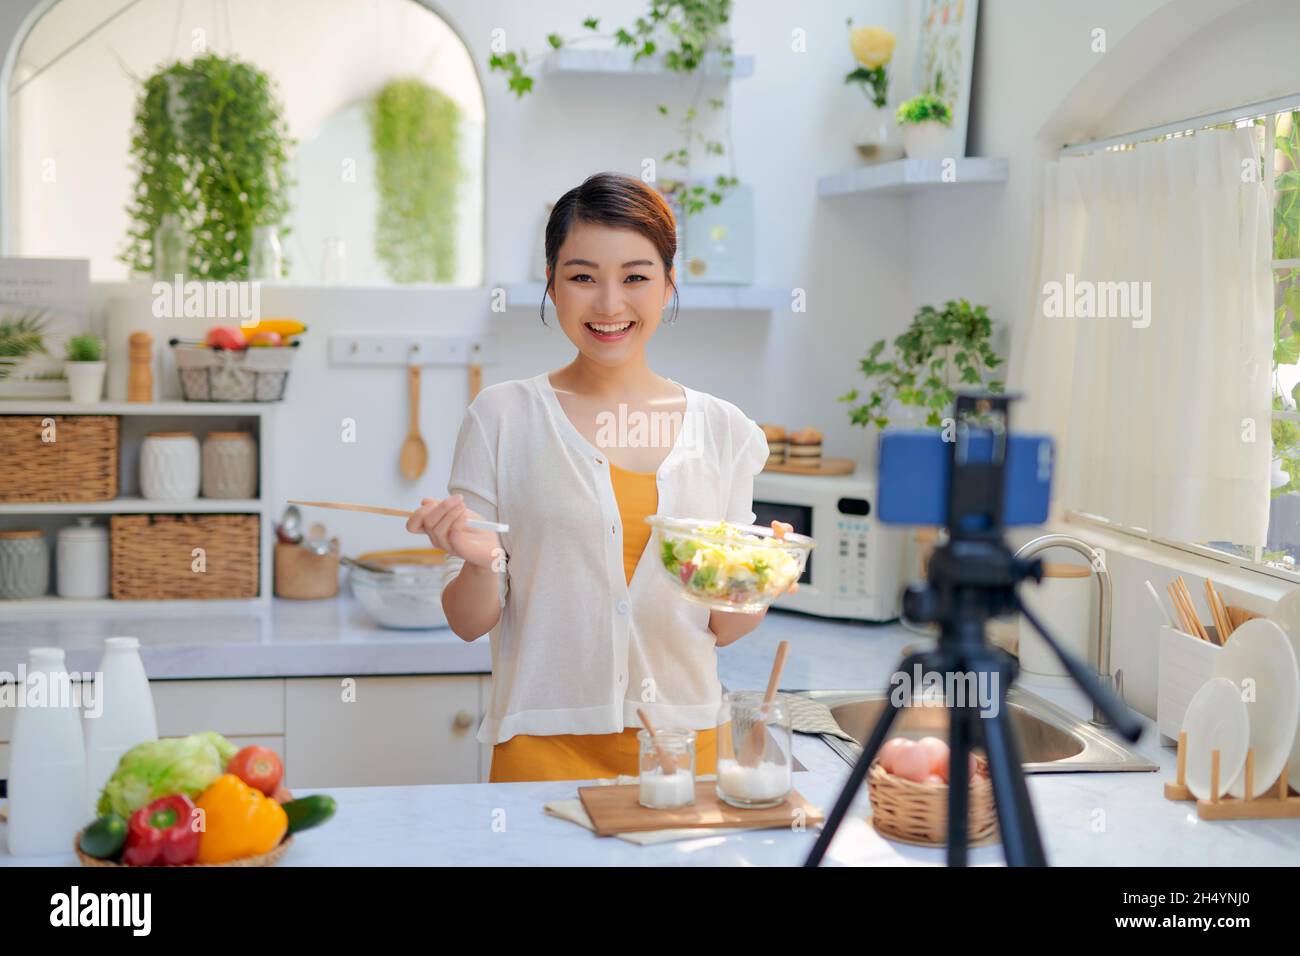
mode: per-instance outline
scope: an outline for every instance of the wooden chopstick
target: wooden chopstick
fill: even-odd
[[[1189,605],[1183,592],[1177,586],[1177,582],[1172,582],[1167,589],[1178,613],[1184,632],[1198,638],[1202,637],[1194,611]]]
[[[1184,579],[1178,575],[1176,582],[1188,610],[1197,633],[1203,640],[1210,641],[1209,635],[1200,620],[1189,590]]]
[[[758,718],[750,728],[741,749],[740,764],[747,766],[754,766],[759,763],[766,750],[765,731],[766,715],[775,697],[780,677],[789,649],[789,642],[783,639],[778,646],[765,694]]]
[[[1214,627],[1218,632],[1218,639],[1215,644],[1222,645],[1231,631],[1226,614],[1218,599],[1218,592],[1214,590],[1214,584],[1206,577],[1205,582],[1205,600],[1209,602],[1210,608],[1210,614],[1214,614]]]
[[[413,511],[366,505],[333,502],[315,501],[308,501],[289,499],[289,504],[338,510],[350,511],[409,518],[413,515]],[[499,533],[507,533],[510,525],[478,519],[467,519],[467,525],[472,528],[495,531]]]

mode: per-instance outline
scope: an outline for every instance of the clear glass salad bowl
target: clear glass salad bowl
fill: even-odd
[[[715,609],[751,613],[762,611],[799,579],[815,542],[809,537],[793,533],[778,538],[771,527],[732,524],[708,519],[676,518],[654,515],[645,519],[654,528],[651,542],[657,562],[677,584],[685,598]]]

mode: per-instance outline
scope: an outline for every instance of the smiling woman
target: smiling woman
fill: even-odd
[[[633,177],[601,172],[569,191],[556,203],[546,229],[547,293],[576,355],[563,369],[489,386],[472,402],[458,435],[446,500],[425,499],[407,525],[450,553],[443,606],[452,630],[468,642],[491,630],[493,664],[490,702],[477,739],[494,747],[490,780],[585,779],[637,774],[642,709],[659,731],[678,728],[697,731],[697,771],[714,773],[717,717],[721,696],[715,649],[753,631],[764,615],[718,611],[685,600],[648,547],[650,514],[752,523],[753,478],[769,456],[764,432],[733,404],[654,373],[644,351],[676,289],[672,264],[676,249],[675,219],[663,196]],[[499,537],[467,526],[474,516],[509,522],[510,530]],[[671,423],[668,429],[642,426],[655,421]]]

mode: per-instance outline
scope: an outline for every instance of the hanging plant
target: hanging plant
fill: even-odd
[[[724,29],[730,18],[732,0],[651,0],[647,13],[637,18],[631,28],[619,28],[612,33],[601,33],[598,17],[587,17],[582,24],[587,33],[577,38],[566,38],[554,33],[548,34],[549,53],[576,41],[602,38],[634,50],[633,63],[661,53],[660,63],[668,70],[693,75],[701,65],[713,63],[714,54],[719,68],[730,71],[734,66],[733,50]],[[683,145],[662,155],[661,162],[682,169],[682,178],[657,177],[662,190],[673,196],[686,216],[705,210],[707,204],[719,204],[740,181],[734,174],[734,153],[723,142],[710,139],[697,130],[704,79],[702,75],[691,103],[681,114],[677,129]],[[524,70],[530,59],[526,50],[491,54],[488,69],[507,73],[509,88],[519,99],[532,90],[534,79]],[[692,182],[691,171],[697,148],[707,155],[730,156],[732,175],[717,174],[710,187]],[[730,112],[729,100],[710,96],[706,101],[709,110]],[[670,117],[673,111],[661,103],[656,109],[660,116]],[[731,127],[729,115],[724,126]]]
[[[375,242],[376,253],[391,280],[398,283],[451,281],[455,265],[456,204],[458,187],[464,177],[460,166],[459,109],[449,97],[418,79],[400,79],[383,86],[368,110],[379,197]]]
[[[254,228],[271,225],[286,234],[283,224],[288,212],[287,160],[292,144],[272,82],[264,72],[237,59],[205,54],[188,63],[172,63],[144,81],[136,109],[130,155],[138,178],[128,210],[131,221],[126,249],[119,259],[138,272],[153,272],[153,237],[165,214],[174,213],[179,217],[189,239],[188,269],[192,277],[215,280],[246,278]]]

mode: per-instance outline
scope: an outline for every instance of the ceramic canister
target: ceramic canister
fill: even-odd
[[[256,495],[258,466],[256,441],[250,433],[239,431],[211,432],[204,440],[202,448],[202,493],[204,498],[227,499],[250,499]]]
[[[56,582],[58,595],[65,598],[90,599],[107,597],[109,593],[109,535],[106,527],[93,525],[91,518],[78,518],[78,525],[61,528],[57,535],[56,560],[57,567]]]
[[[0,531],[0,600],[40,598],[47,593],[49,584],[49,555],[43,532],[37,529],[12,529]]]
[[[197,498],[200,490],[200,448],[195,436],[189,432],[151,432],[142,443],[140,455],[140,485],[142,494],[146,499],[171,500]]]

